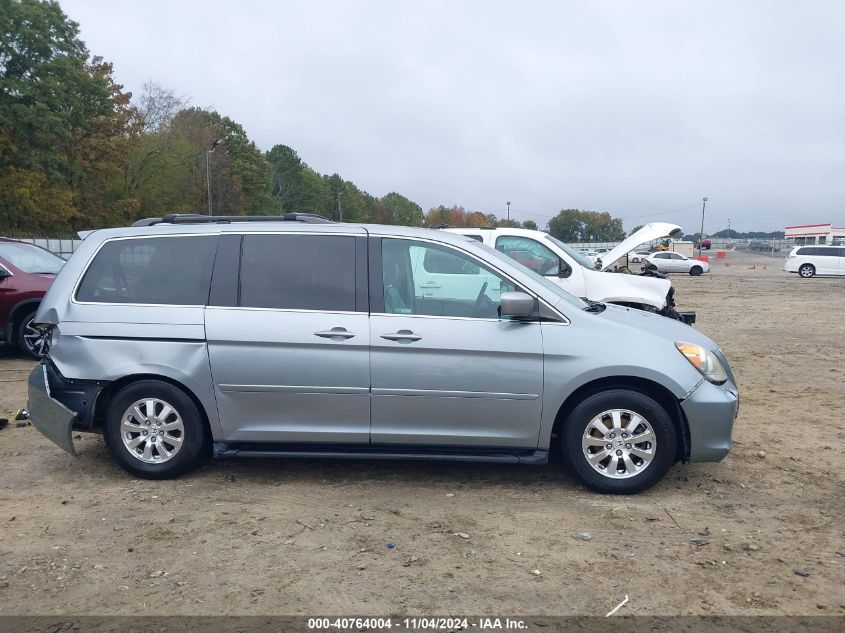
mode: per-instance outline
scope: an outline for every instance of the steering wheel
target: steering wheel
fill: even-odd
[[[480,290],[473,307],[473,314],[478,315],[480,311],[483,306],[492,302],[489,298],[485,293],[488,286],[488,282],[484,282]]]

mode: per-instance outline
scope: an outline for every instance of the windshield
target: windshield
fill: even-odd
[[[544,237],[566,253],[582,266],[591,270],[595,269],[595,263],[581,253],[573,249],[569,246],[547,233]]]
[[[0,256],[21,271],[28,273],[45,273],[56,274],[66,261],[42,248],[25,243],[3,242],[0,246]]]
[[[478,243],[477,246],[483,249],[488,254],[507,266],[508,267],[516,266],[520,268],[522,273],[527,275],[547,289],[577,309],[582,310],[588,307],[586,303],[557,284],[497,250],[482,243]]]

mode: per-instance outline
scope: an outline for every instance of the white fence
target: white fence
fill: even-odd
[[[36,245],[46,249],[57,255],[66,259],[78,248],[82,241],[78,239],[44,238],[29,238],[19,237],[18,240]]]

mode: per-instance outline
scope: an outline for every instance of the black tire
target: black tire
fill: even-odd
[[[815,274],[815,267],[810,264],[804,264],[799,267],[799,273],[800,277],[805,278],[812,278]]]
[[[678,448],[678,432],[672,419],[663,407],[651,397],[641,392],[629,389],[612,389],[588,395],[572,412],[564,423],[561,435],[563,463],[569,472],[591,489],[609,494],[635,494],[648,489],[660,481],[675,462]],[[603,413],[615,409],[629,411],[638,415],[650,425],[655,438],[654,454],[650,463],[642,471],[627,478],[613,478],[598,471],[589,463],[582,445],[582,438],[593,419]]]
[[[103,427],[104,436],[107,447],[114,460],[126,471],[138,477],[148,479],[164,479],[173,478],[197,467],[207,460],[210,455],[211,441],[209,430],[195,403],[184,391],[168,383],[156,380],[142,380],[129,384],[113,396],[109,404]],[[145,399],[159,400],[171,406],[180,419],[185,430],[173,432],[181,434],[182,443],[173,456],[160,463],[147,463],[139,457],[134,457],[130,449],[125,445],[121,428],[122,418],[132,404]],[[176,447],[168,445],[171,451]],[[158,452],[159,460],[163,456]]]
[[[32,358],[40,359],[41,353],[38,343],[31,345],[26,338],[28,334],[32,334],[27,330],[37,311],[32,311],[19,320],[16,327],[15,340],[20,351]]]
[[[692,276],[698,276],[702,274],[704,269],[700,266],[695,266],[691,267],[689,274]]]

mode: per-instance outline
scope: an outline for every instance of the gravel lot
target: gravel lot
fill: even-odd
[[[306,460],[217,462],[177,481],[151,482],[132,478],[112,465],[99,435],[85,435],[76,442],[82,456],[73,460],[30,427],[17,428],[13,419],[0,435],[0,614],[403,614],[408,613],[605,614],[628,594],[630,601],[619,614],[845,614],[845,459],[842,452],[845,403],[845,278],[803,280],[781,271],[782,259],[735,253],[704,277],[674,276],[680,305],[698,310],[700,329],[717,340],[731,360],[739,381],[741,404],[733,451],[722,464],[677,465],[661,485],[637,497],[610,497],[588,492],[552,467]],[[0,416],[25,404],[25,378],[33,364],[6,351],[0,355]]]

